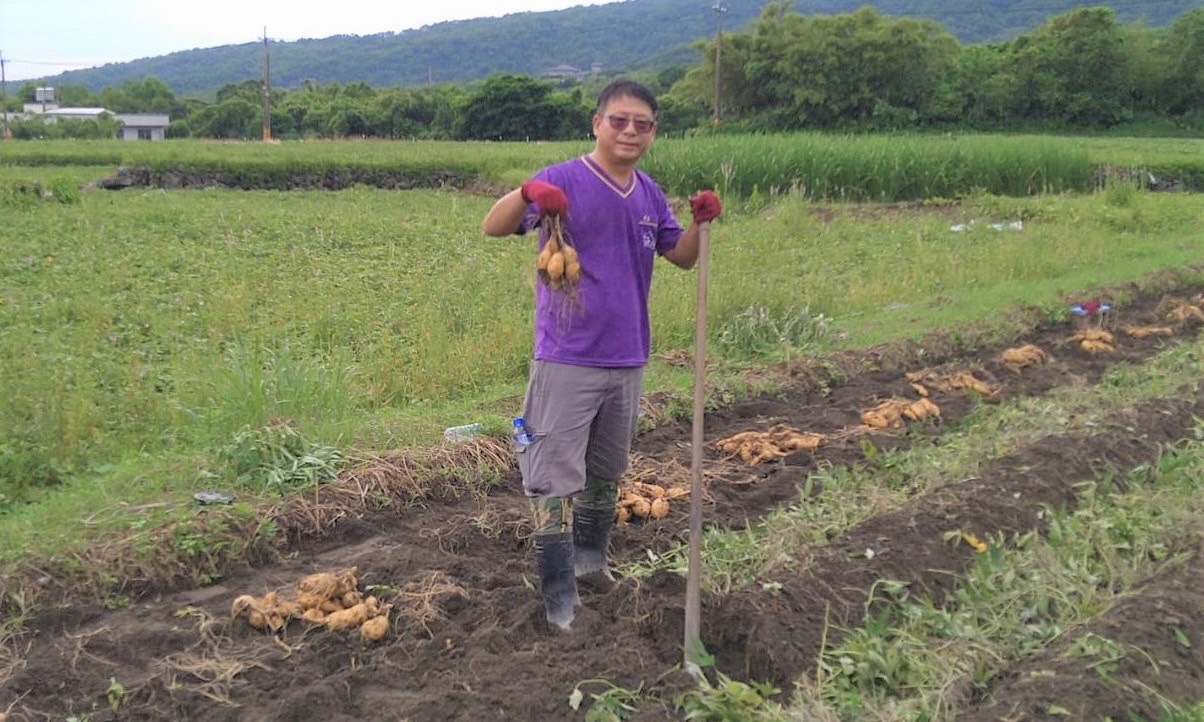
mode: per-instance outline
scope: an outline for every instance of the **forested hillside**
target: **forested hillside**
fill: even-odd
[[[662,134],[686,133],[702,128],[736,133],[812,129],[852,131],[922,129],[1071,131],[1114,128],[1135,122],[1162,133],[1199,133],[1204,123],[1204,7],[1191,10],[1160,29],[1120,21],[1110,7],[1080,7],[1050,18],[1035,29],[1006,42],[962,44],[936,20],[891,17],[869,7],[832,15],[805,15],[791,10],[788,1],[771,2],[745,29],[725,32],[719,63],[714,37],[698,40],[693,63],[629,73],[659,94],[658,126]],[[356,137],[508,140],[581,138],[588,125],[594,96],[610,76],[604,73],[564,87],[528,74],[496,73],[478,83],[378,88],[362,81],[319,83],[306,80],[297,88],[271,87],[269,124],[273,137],[284,139]],[[78,84],[58,86],[60,101],[67,105],[104,107],[115,113],[157,112],[171,115],[168,137],[249,138],[261,136],[265,122],[263,84],[254,77],[218,88],[212,100],[180,97],[161,79],[146,77],[93,92]],[[14,138],[109,137],[116,131],[111,120],[46,122],[35,116],[11,122]],[[9,104],[33,96],[35,84],[23,84]]]
[[[714,35],[716,20],[712,0],[630,0],[602,5],[442,23],[414,30],[365,36],[341,36],[276,43],[271,46],[272,81],[279,87],[298,87],[308,80],[322,84],[363,82],[375,87],[409,86],[477,80],[501,72],[538,75],[563,62],[585,70],[600,62],[603,72],[695,62],[699,53],[690,49],[691,42]],[[1040,25],[1044,20],[1078,5],[1067,0],[968,0],[956,3],[934,0],[795,0],[792,9],[805,15],[843,13],[868,4],[888,15],[936,19],[962,43],[1006,39]],[[48,84],[82,84],[94,91],[151,76],[163,81],[178,94],[211,95],[218,87],[261,76],[262,44],[246,43],[177,53],[67,73],[47,79]],[[1098,3],[1115,9],[1118,20],[1161,27],[1199,4],[1199,0],[1118,0]],[[724,29],[740,30],[760,14],[767,0],[724,0]]]

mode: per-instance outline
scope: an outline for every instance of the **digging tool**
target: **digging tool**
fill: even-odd
[[[702,516],[702,470],[704,437],[703,430],[705,391],[705,350],[706,306],[710,221],[699,225],[698,274],[694,358],[694,400],[693,404],[690,515],[684,645],[684,669],[697,680],[702,679],[702,661],[706,654],[700,637],[700,595]]]

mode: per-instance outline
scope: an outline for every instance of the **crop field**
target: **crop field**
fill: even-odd
[[[627,490],[672,497],[664,519],[633,518],[617,528],[610,546],[620,583],[608,593],[586,593],[571,633],[550,633],[538,598],[528,510],[504,429],[519,408],[531,345],[533,241],[483,238],[478,223],[497,195],[542,164],[583,151],[586,145],[387,143],[206,144],[26,143],[0,148],[0,611],[0,722],[44,720],[768,720],[1204,720],[1204,263],[1201,141],[791,136],[660,142],[648,166],[678,201],[696,187],[718,187],[728,209],[712,231],[708,301],[702,636],[710,660],[702,683],[681,672],[695,274],[658,265],[652,299],[653,353]],[[146,168],[141,182],[119,191],[81,190],[124,166]],[[349,611],[346,624],[305,622],[318,603]],[[1106,302],[1111,312],[1076,322],[1073,303]],[[443,429],[478,422],[480,435],[448,443]],[[1145,190],[1146,173],[1179,179],[1171,193]],[[193,187],[187,174],[224,179],[233,187]],[[232,504],[198,504],[195,492],[232,496]]]

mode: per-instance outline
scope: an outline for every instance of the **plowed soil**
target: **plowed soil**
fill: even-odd
[[[0,707],[12,704],[8,720],[64,719],[72,715],[125,720],[562,720],[583,718],[566,703],[579,681],[603,678],[632,689],[668,689],[680,681],[669,673],[682,657],[684,579],[664,572],[640,582],[625,580],[607,594],[586,594],[572,633],[552,635],[543,619],[528,540],[527,506],[514,474],[488,497],[439,500],[411,511],[344,522],[322,539],[299,542],[291,556],[268,566],[244,569],[212,587],[160,591],[117,611],[81,603],[40,610],[13,641]],[[965,548],[944,543],[942,533],[961,526],[986,534],[1033,530],[1044,505],[1073,506],[1075,482],[1150,462],[1162,444],[1187,436],[1204,410],[1204,399],[1193,390],[1156,404],[1126,410],[1101,427],[1068,430],[989,463],[974,480],[951,480],[894,511],[859,524],[769,582],[720,597],[703,596],[703,640],[719,669],[736,677],[771,681],[784,689],[816,663],[824,623],[848,627],[862,619],[871,587],[880,578],[899,580],[939,602],[973,560]],[[748,399],[707,416],[707,442],[780,423],[831,437],[814,452],[799,451],[753,467],[708,447],[706,524],[738,528],[799,497],[799,487],[818,464],[863,464],[867,441],[880,449],[905,446],[962,418],[976,405],[1072,384],[1093,385],[1111,365],[1139,362],[1180,339],[1196,335],[1199,321],[1177,323],[1174,337],[1131,338],[1118,332],[1116,351],[1091,353],[1068,341],[1067,325],[1043,327],[1008,346],[1033,343],[1048,353],[1044,362],[1017,371],[1000,361],[1001,346],[958,356],[936,336],[921,343],[861,352],[866,370],[832,386],[801,375],[796,389],[769,398]],[[378,645],[294,623],[277,639],[229,619],[230,601],[239,594],[287,588],[305,573],[356,566],[361,584],[403,589],[391,635]],[[1152,579],[1144,592],[1098,622],[1142,649],[1168,646],[1163,620],[1202,618],[1199,561]],[[900,371],[927,367],[968,370],[997,390],[986,398],[961,390],[929,390],[942,418],[913,424],[910,431],[857,431],[862,411],[892,397],[920,398]],[[995,688],[975,719],[993,719],[1047,696],[1088,717],[1105,710],[1092,671],[1061,663],[1044,688],[1020,670]],[[689,473],[689,420],[664,424],[637,439],[635,471],[651,469],[667,482]],[[618,562],[635,560],[685,538],[687,503],[678,503],[665,520],[624,526],[615,533],[611,552]],[[1177,661],[1175,681],[1159,693],[1186,703],[1204,698],[1204,641],[1197,633],[1189,650],[1168,650]],[[1110,687],[1108,712],[1149,710],[1146,690]],[[1164,323],[1159,298],[1132,301],[1123,311],[1126,324]],[[637,719],[668,719],[670,711],[645,707]],[[111,681],[121,682],[119,711],[110,709]],[[1196,582],[1175,583],[1184,574]]]

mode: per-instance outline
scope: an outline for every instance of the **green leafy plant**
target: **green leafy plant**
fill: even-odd
[[[616,685],[604,679],[593,679],[580,682],[574,688],[569,698],[569,707],[575,711],[579,709],[587,693],[591,699],[589,707],[585,715],[585,722],[621,722],[631,717],[637,710],[635,704],[639,701],[640,687],[633,691]],[[605,686],[601,692],[584,692],[581,687],[591,684],[599,684]]]
[[[337,448],[310,442],[294,427],[286,423],[278,423],[258,429],[245,429],[236,434],[232,442],[221,450],[219,458],[228,464],[238,483],[265,493],[282,495],[297,489],[334,480],[345,457]]]
[[[106,696],[111,710],[115,713],[125,706],[128,701],[128,693],[124,686],[113,677],[111,677],[109,686],[106,691]]]
[[[713,658],[704,655],[699,664],[703,673],[697,676],[698,688],[685,693],[676,700],[677,709],[685,714],[684,719],[705,722],[751,722],[774,719],[781,707],[771,700],[781,691],[766,682],[745,682],[733,679],[715,669]],[[715,679],[710,682],[705,673],[709,670]]]
[[[1122,645],[1094,633],[1088,632],[1075,639],[1066,653],[1068,657],[1080,657],[1092,659],[1088,667],[1096,672],[1101,677],[1110,677],[1117,669],[1117,663],[1126,656]]]
[[[784,353],[794,353],[812,348],[829,334],[830,320],[821,313],[812,313],[809,306],[779,310],[771,309],[764,306],[749,306],[723,323],[716,339],[717,346],[728,353],[758,357],[766,357]]]
[[[1109,206],[1117,208],[1126,208],[1132,206],[1139,191],[1136,183],[1133,179],[1113,178],[1106,183],[1104,194],[1105,203]]]

